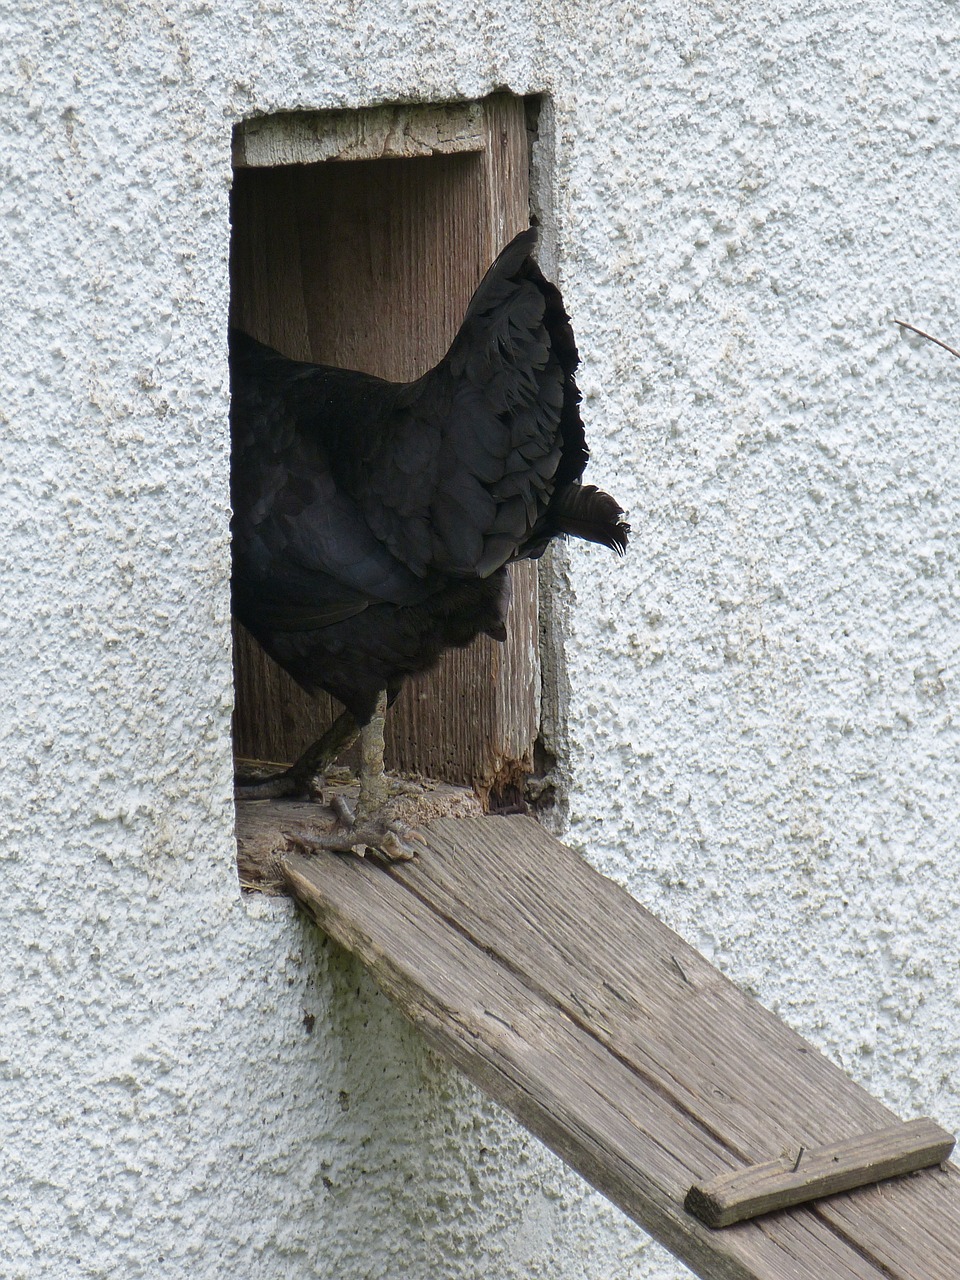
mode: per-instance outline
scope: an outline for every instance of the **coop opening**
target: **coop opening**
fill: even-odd
[[[446,353],[478,281],[506,241],[529,224],[530,130],[536,104],[501,93],[480,102],[442,106],[385,107],[353,112],[292,113],[246,121],[235,130],[231,223],[231,326],[295,359],[359,370],[398,382],[420,377]],[[475,788],[486,806],[499,811],[521,806],[525,780],[535,766],[540,697],[536,566],[528,560],[511,566],[512,596],[505,644],[482,635],[467,648],[447,651],[434,671],[408,679],[386,720],[386,767]],[[309,695],[234,622],[234,750],[238,761],[290,764],[333,723],[342,708],[331,697]]]

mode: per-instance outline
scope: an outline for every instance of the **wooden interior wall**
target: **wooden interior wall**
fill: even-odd
[[[391,139],[398,131],[372,111],[364,136],[381,134],[382,157],[236,168],[232,202],[231,322],[292,357],[355,368],[393,379],[412,380],[441,358],[455,334],[474,287],[500,248],[528,223],[529,156],[523,99],[500,94],[478,105],[476,138],[455,144],[475,148],[412,158],[390,155]],[[437,671],[409,683],[388,717],[388,765],[479,788],[482,795],[508,792],[531,769],[539,716],[539,673],[535,566],[528,563],[513,568],[513,600],[506,646],[481,637],[471,648],[447,654]],[[239,757],[290,762],[324,729],[339,709],[331,700],[308,698],[238,626],[235,638],[235,750]],[[323,116],[310,117],[310,128],[323,138]],[[341,128],[344,113],[330,113]]]

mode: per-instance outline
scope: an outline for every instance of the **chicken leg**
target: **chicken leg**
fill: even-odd
[[[359,794],[355,813],[344,797],[334,794],[330,799],[330,805],[337,817],[337,824],[328,832],[297,836],[297,841],[302,847],[363,855],[368,848],[378,850],[390,861],[409,860],[416,856],[416,840],[423,837],[407,824],[387,819],[384,812],[390,794],[384,770],[386,689],[378,695],[373,715],[359,729],[356,720],[349,712],[344,712],[317,742],[305,751],[300,759],[281,774],[258,780],[237,777],[235,789],[236,798],[269,798],[298,795],[318,796],[324,773],[340,753],[360,738]]]
[[[258,778],[248,774],[237,774],[234,779],[235,799],[261,799],[285,797],[299,797],[316,798],[320,795],[326,772],[343,751],[353,745],[361,731],[353,715],[345,710],[329,727],[320,738],[304,751],[297,761],[282,772]]]

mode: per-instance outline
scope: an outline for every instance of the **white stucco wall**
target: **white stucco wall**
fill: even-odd
[[[907,1117],[926,1112],[958,1128],[960,855],[957,704],[960,364],[897,333],[894,314],[960,338],[957,116],[960,21],[938,0],[757,4],[416,4],[408,2],[95,4],[6,2],[0,12],[0,236],[3,615],[0,991],[0,1273],[14,1277],[408,1277],[674,1280],[684,1270],[426,1053],[351,962],[327,950],[285,904],[238,897],[231,826],[225,329],[231,125],[254,111],[477,97],[498,86],[552,95],[555,153],[542,172],[562,287],[578,328],[595,479],[628,504],[636,536],[622,565],[592,547],[561,555],[556,597],[566,645],[569,839]]]

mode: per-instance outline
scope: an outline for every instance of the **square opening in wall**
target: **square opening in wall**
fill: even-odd
[[[394,381],[413,381],[442,358],[458,328],[473,290],[502,245],[529,223],[528,105],[523,99],[500,93],[481,102],[274,116],[245,122],[235,130],[231,257],[231,324],[292,358],[364,371]],[[536,569],[529,560],[511,567],[513,594],[505,645],[482,636],[466,649],[446,652],[436,671],[410,679],[387,717],[387,765],[392,768],[476,788],[482,799],[496,807],[517,794],[532,767],[539,717]],[[240,760],[291,763],[336,718],[340,706],[325,695],[310,697],[235,623],[235,753]]]

